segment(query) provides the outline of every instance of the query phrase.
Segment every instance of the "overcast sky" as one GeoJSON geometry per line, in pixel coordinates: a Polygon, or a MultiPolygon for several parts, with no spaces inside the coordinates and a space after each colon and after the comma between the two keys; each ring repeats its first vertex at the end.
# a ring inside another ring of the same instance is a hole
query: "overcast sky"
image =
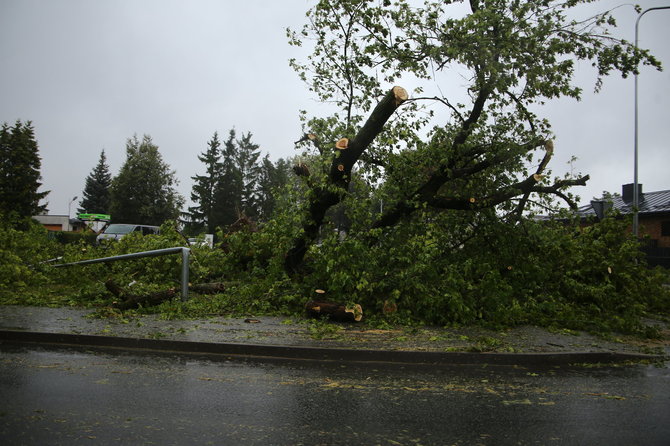
{"type": "MultiPolygon", "coordinates": [[[[33,121],[42,159],[43,189],[52,191],[47,198],[50,214],[67,214],[72,197],[80,197],[71,206],[72,216],[80,200],[85,178],[97,164],[101,149],[105,150],[112,175],[117,173],[125,158],[125,142],[130,136],[150,134],[165,160],[177,173],[180,193],[188,199],[192,184],[191,177],[204,171],[198,157],[215,131],[224,137],[231,128],[253,134],[252,140],[274,159],[295,155],[293,143],[300,135],[299,109],[316,112],[319,107],[288,65],[289,57],[305,58],[308,52],[286,44],[285,27],[300,28],[311,0],[105,0],[0,0],[0,122],[33,121]]],[[[580,82],[586,92],[581,102],[562,98],[538,111],[551,119],[556,136],[556,155],[551,165],[555,174],[571,171],[591,174],[590,186],[576,190],[585,202],[604,191],[619,192],[623,183],[633,182],[633,133],[634,79],[606,78],[602,93],[593,96],[594,75],[586,64],[579,69],[580,82]],[[566,164],[573,154],[579,159],[571,165],[566,164]]],[[[670,189],[670,70],[660,73],[644,68],[639,78],[640,138],[640,179],[645,191],[670,189]]],[[[649,12],[640,22],[640,46],[649,49],[670,68],[670,10],[649,12]]],[[[620,36],[633,42],[636,14],[631,5],[617,9],[620,36]]],[[[642,8],[670,5],[670,1],[641,0],[642,8]]],[[[593,10],[610,9],[621,2],[605,0],[594,5],[593,10]]],[[[449,97],[451,85],[441,85],[442,92],[449,97]]]]}

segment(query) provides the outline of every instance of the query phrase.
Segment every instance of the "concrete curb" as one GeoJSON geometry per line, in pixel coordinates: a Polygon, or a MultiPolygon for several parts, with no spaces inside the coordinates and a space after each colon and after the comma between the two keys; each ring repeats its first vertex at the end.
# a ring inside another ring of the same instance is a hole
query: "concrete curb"
{"type": "Polygon", "coordinates": [[[7,330],[0,330],[0,343],[11,343],[70,346],[170,353],[197,355],[208,355],[245,358],[331,362],[349,362],[363,364],[434,365],[475,365],[562,366],[585,363],[593,364],[598,363],[607,364],[645,360],[651,361],[668,360],[665,356],[633,353],[613,352],[510,353],[436,352],[375,350],[362,350],[335,348],[202,342],[104,336],[7,330]]]}

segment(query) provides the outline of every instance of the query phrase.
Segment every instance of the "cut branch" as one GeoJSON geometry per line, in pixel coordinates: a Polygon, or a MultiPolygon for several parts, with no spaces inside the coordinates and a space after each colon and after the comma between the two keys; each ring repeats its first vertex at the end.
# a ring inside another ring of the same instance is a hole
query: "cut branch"
{"type": "Polygon", "coordinates": [[[306,303],[305,308],[307,316],[314,318],[327,318],[332,321],[341,322],[360,322],[363,317],[363,311],[361,305],[356,304],[351,306],[346,306],[345,304],[323,301],[312,300],[306,303]]]}
{"type": "Polygon", "coordinates": [[[338,156],[333,156],[326,186],[312,186],[312,192],[308,205],[308,216],[303,220],[303,232],[294,239],[292,246],[286,255],[284,266],[288,274],[294,275],[300,272],[307,249],[315,241],[327,211],[331,207],[339,203],[347,192],[350,181],[351,170],[355,164],[377,136],[382,131],[384,126],[399,106],[408,99],[407,91],[401,87],[395,85],[376,106],[363,126],[353,139],[347,139],[347,150],[341,150],[337,152],[338,156]]]}
{"type": "MultiPolygon", "coordinates": [[[[547,140],[544,145],[545,149],[545,154],[534,175],[537,183],[541,180],[541,176],[552,157],[554,152],[554,144],[552,140],[547,140]]],[[[515,212],[517,219],[521,218],[523,211],[526,205],[531,192],[527,191],[520,200],[518,204],[515,212]]]]}
{"type": "Polygon", "coordinates": [[[343,138],[339,140],[338,140],[335,145],[336,149],[340,150],[344,150],[348,148],[348,144],[349,142],[348,138],[343,138]]]}
{"type": "Polygon", "coordinates": [[[144,295],[137,295],[128,293],[121,287],[112,280],[110,279],[105,282],[106,289],[120,300],[113,303],[113,306],[121,310],[125,310],[142,306],[154,306],[166,300],[174,298],[176,294],[176,289],[173,288],[144,295]]]}

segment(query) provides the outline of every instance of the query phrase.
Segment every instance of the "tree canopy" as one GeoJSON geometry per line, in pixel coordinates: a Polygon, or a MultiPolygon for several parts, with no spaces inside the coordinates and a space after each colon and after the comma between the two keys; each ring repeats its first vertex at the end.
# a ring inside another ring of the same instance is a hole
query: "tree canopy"
{"type": "Polygon", "coordinates": [[[297,72],[321,101],[332,103],[338,110],[330,117],[306,119],[306,136],[300,144],[307,150],[319,153],[325,163],[320,175],[309,179],[311,193],[302,230],[287,255],[287,271],[298,272],[311,243],[315,241],[327,210],[347,197],[352,168],[356,167],[378,191],[386,206],[367,226],[367,239],[377,239],[390,228],[420,213],[471,212],[470,220],[489,209],[510,223],[535,206],[551,209],[555,196],[575,207],[568,188],[586,183],[588,176],[553,178],[548,166],[554,151],[550,123],[538,115],[544,101],[564,96],[579,98],[582,88],[574,83],[575,61],[588,60],[596,69],[595,89],[600,89],[603,77],[617,70],[623,77],[635,72],[639,63],[660,67],[660,63],[647,52],[611,36],[610,31],[616,24],[609,11],[579,20],[579,6],[589,1],[531,1],[509,0],[469,1],[429,1],[419,8],[404,0],[380,2],[322,0],[307,13],[308,23],[299,31],[287,31],[292,45],[312,45],[313,51],[306,62],[290,61],[297,72]],[[410,92],[394,84],[400,81],[417,86],[410,92]],[[453,93],[456,79],[463,91],[453,93]]]}
{"type": "Polygon", "coordinates": [[[280,159],[274,164],[267,155],[261,159],[259,146],[252,142],[252,134],[249,132],[238,138],[236,130],[232,129],[222,147],[216,131],[208,144],[208,149],[197,158],[204,164],[205,174],[192,177],[194,181],[191,198],[196,205],[189,208],[190,225],[197,229],[204,229],[211,234],[219,227],[225,227],[233,223],[243,215],[258,220],[266,221],[273,213],[275,200],[274,191],[286,183],[290,167],[286,160],[280,159]]]}
{"type": "Polygon", "coordinates": [[[41,185],[41,161],[32,123],[28,121],[24,123],[19,120],[11,127],[5,123],[0,129],[0,211],[6,215],[12,214],[21,219],[30,217],[41,213],[46,210],[46,205],[41,205],[40,201],[48,195],[49,191],[38,192],[41,185]]]}
{"type": "Polygon", "coordinates": [[[117,176],[112,180],[111,191],[111,217],[114,222],[154,225],[159,225],[168,220],[176,219],[184,200],[176,190],[177,181],[175,172],[163,160],[156,145],[152,141],[150,136],[144,135],[141,141],[135,136],[127,140],[126,147],[126,159],[117,176]]]}
{"type": "Polygon", "coordinates": [[[110,198],[110,190],[112,182],[112,175],[110,174],[104,149],[102,150],[98,162],[91,173],[85,178],[85,186],[82,194],[82,198],[78,211],[81,213],[93,213],[108,214],[110,210],[111,199],[110,198]]]}

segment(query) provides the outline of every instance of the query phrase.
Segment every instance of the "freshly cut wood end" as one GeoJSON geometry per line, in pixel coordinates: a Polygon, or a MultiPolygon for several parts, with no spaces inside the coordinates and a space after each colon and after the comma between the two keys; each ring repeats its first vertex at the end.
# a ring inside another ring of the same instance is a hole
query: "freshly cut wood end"
{"type": "Polygon", "coordinates": [[[542,178],[542,175],[538,174],[533,174],[533,178],[536,182],[540,182],[542,178]]]}
{"type": "Polygon", "coordinates": [[[554,144],[553,140],[547,140],[545,143],[545,149],[547,153],[553,154],[554,148],[554,144]]]}
{"type": "Polygon", "coordinates": [[[317,139],[317,135],[312,133],[310,133],[306,135],[309,140],[313,141],[317,139]]]}
{"type": "Polygon", "coordinates": [[[359,322],[361,321],[363,317],[363,312],[362,307],[360,304],[356,304],[352,307],[349,307],[345,308],[345,312],[348,313],[352,313],[354,316],[354,321],[359,322]]]}
{"type": "Polygon", "coordinates": [[[327,292],[324,290],[320,289],[316,289],[315,292],[319,294],[324,294],[327,292]]]}
{"type": "Polygon", "coordinates": [[[335,147],[340,150],[343,150],[348,148],[348,144],[349,142],[348,138],[342,138],[336,142],[335,147]]]}
{"type": "Polygon", "coordinates": [[[406,90],[402,87],[398,86],[394,86],[392,90],[395,97],[395,103],[397,107],[409,98],[409,96],[406,90]]]}
{"type": "Polygon", "coordinates": [[[337,167],[338,171],[343,172],[345,170],[344,165],[340,164],[337,167]]]}
{"type": "Polygon", "coordinates": [[[477,200],[473,197],[472,196],[469,200],[470,203],[475,203],[476,201],[477,200]]]}

